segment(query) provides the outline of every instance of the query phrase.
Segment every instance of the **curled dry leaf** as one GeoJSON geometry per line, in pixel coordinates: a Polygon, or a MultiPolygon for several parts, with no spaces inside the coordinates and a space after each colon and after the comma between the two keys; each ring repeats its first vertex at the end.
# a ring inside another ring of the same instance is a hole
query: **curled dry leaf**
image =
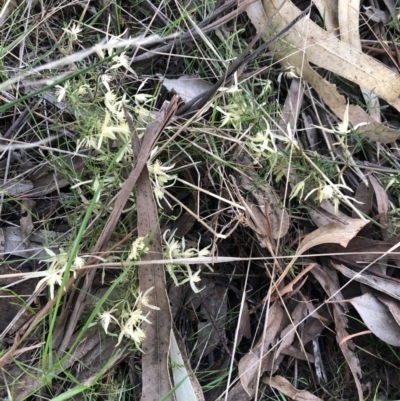
{"type": "Polygon", "coordinates": [[[319,228],[305,237],[292,260],[287,266],[277,281],[271,291],[271,293],[275,291],[296,262],[298,257],[311,248],[322,244],[331,243],[337,243],[345,247],[351,239],[355,237],[360,230],[368,223],[360,219],[347,218],[347,224],[335,223],[331,223],[319,228]]]}
{"type": "Polygon", "coordinates": [[[276,376],[272,377],[263,377],[262,382],[269,385],[277,390],[281,392],[286,396],[294,400],[299,401],[322,401],[322,399],[316,396],[305,390],[299,390],[293,387],[293,385],[285,378],[281,376],[276,376]]]}
{"type": "MultiPolygon", "coordinates": [[[[265,232],[263,234],[270,232],[272,238],[277,239],[282,238],[288,231],[290,223],[289,215],[275,191],[272,187],[266,184],[260,185],[255,188],[254,182],[250,180],[247,176],[242,175],[240,178],[240,187],[244,190],[249,192],[256,201],[256,204],[251,205],[251,202],[247,202],[256,218],[258,224],[265,228],[265,232]]],[[[254,173],[253,177],[257,177],[256,171],[251,169],[250,174],[254,173]]]]}
{"type": "Polygon", "coordinates": [[[385,305],[370,293],[366,293],[361,296],[347,300],[352,304],[359,314],[366,325],[378,338],[387,343],[394,346],[400,346],[400,327],[386,305],[385,305]]]}
{"type": "Polygon", "coordinates": [[[297,251],[298,256],[302,254],[307,250],[318,245],[328,243],[335,243],[340,245],[346,247],[350,240],[355,237],[360,230],[368,223],[360,219],[351,219],[349,217],[347,225],[339,223],[331,223],[316,230],[305,237],[297,251]]]}
{"type": "Polygon", "coordinates": [[[387,192],[373,175],[369,175],[369,180],[374,190],[377,203],[378,211],[379,215],[376,217],[381,225],[383,226],[381,229],[383,238],[387,240],[389,236],[388,231],[392,231],[392,225],[390,220],[388,216],[388,212],[390,211],[390,204],[387,192]]]}
{"type": "Polygon", "coordinates": [[[330,253],[334,258],[338,258],[335,254],[340,254],[341,261],[346,260],[344,261],[359,265],[360,269],[365,267],[365,263],[369,263],[373,262],[384,254],[387,253],[386,257],[392,260],[400,261],[400,254],[396,251],[388,253],[396,242],[384,241],[377,241],[359,236],[355,236],[348,244],[345,248],[337,244],[323,244],[318,246],[317,249],[319,253],[330,253]]]}
{"type": "Polygon", "coordinates": [[[377,202],[378,212],[380,214],[386,214],[390,209],[390,205],[387,192],[381,185],[377,179],[372,175],[369,175],[369,180],[375,193],[376,198],[377,202]]]}
{"type": "Polygon", "coordinates": [[[352,270],[341,264],[332,263],[333,266],[345,276],[358,282],[366,285],[380,292],[382,292],[400,301],[400,288],[399,283],[391,280],[383,278],[364,272],[362,274],[358,274],[352,270]]]}
{"type": "MultiPolygon", "coordinates": [[[[290,324],[283,329],[280,336],[281,337],[281,341],[275,353],[274,358],[276,360],[283,350],[291,345],[296,335],[300,323],[305,316],[307,309],[306,303],[298,303],[295,308],[291,314],[291,320],[290,324]]],[[[273,368],[273,374],[280,367],[275,364],[273,368]]]]}
{"type": "Polygon", "coordinates": [[[351,221],[349,216],[345,214],[339,210],[336,215],[334,207],[331,202],[327,200],[323,200],[320,204],[318,208],[316,209],[309,208],[309,213],[312,220],[317,227],[325,226],[333,222],[338,222],[346,225],[347,223],[351,221]]]}

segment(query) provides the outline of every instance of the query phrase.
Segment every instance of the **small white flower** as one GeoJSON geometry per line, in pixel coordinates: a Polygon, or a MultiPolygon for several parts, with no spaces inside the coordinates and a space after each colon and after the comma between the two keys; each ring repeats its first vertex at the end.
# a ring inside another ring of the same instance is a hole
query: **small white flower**
{"type": "Polygon", "coordinates": [[[145,103],[149,100],[153,98],[153,97],[154,96],[145,94],[139,93],[135,95],[134,94],[134,98],[137,103],[145,103]]]}
{"type": "Polygon", "coordinates": [[[151,324],[151,322],[147,318],[148,315],[144,316],[139,308],[131,312],[126,316],[126,314],[120,317],[124,318],[122,319],[127,318],[125,322],[121,326],[121,331],[119,335],[118,340],[117,347],[122,340],[124,336],[134,341],[136,346],[140,349],[140,345],[145,337],[145,333],[143,331],[139,326],[143,320],[151,324]]]}
{"type": "Polygon", "coordinates": [[[305,185],[305,180],[303,180],[296,184],[292,189],[291,195],[290,196],[290,200],[299,195],[299,198],[302,199],[304,191],[305,185]]]}
{"type": "Polygon", "coordinates": [[[82,30],[77,23],[73,23],[71,27],[72,28],[61,28],[70,36],[70,40],[73,42],[77,42],[79,41],[78,38],[79,35],[82,30]]]}
{"type": "Polygon", "coordinates": [[[180,272],[179,266],[172,264],[166,264],[165,267],[168,273],[173,280],[175,285],[178,286],[179,286],[179,282],[177,276],[176,278],[175,270],[178,268],[180,272]]]}
{"type": "MultiPolygon", "coordinates": [[[[330,133],[335,133],[341,135],[346,135],[351,132],[351,128],[349,122],[349,103],[347,103],[343,118],[341,123],[338,123],[338,124],[335,129],[328,129],[324,127],[316,126],[315,127],[323,130],[330,133]]],[[[353,127],[354,130],[356,130],[360,127],[367,124],[368,123],[360,123],[353,127]]]]}
{"type": "Polygon", "coordinates": [[[264,121],[266,128],[262,131],[257,131],[254,137],[250,137],[249,140],[251,142],[247,142],[247,146],[254,152],[257,158],[261,157],[263,153],[277,153],[277,148],[275,142],[276,138],[277,139],[281,140],[286,138],[273,134],[267,121],[264,121]]]}
{"type": "Polygon", "coordinates": [[[163,236],[165,244],[165,252],[167,255],[169,259],[173,259],[182,257],[181,256],[182,248],[180,243],[175,239],[174,238],[174,233],[172,233],[168,241],[166,237],[170,230],[166,230],[163,236]]]}
{"type": "Polygon", "coordinates": [[[113,315],[114,309],[109,310],[111,311],[105,311],[99,314],[98,317],[101,324],[106,334],[108,334],[108,328],[109,324],[113,321],[118,325],[119,325],[119,323],[117,319],[113,315]]]}
{"type": "Polygon", "coordinates": [[[134,76],[134,77],[138,77],[137,76],[134,70],[130,67],[129,60],[125,54],[125,52],[124,52],[119,55],[115,56],[112,58],[112,62],[115,63],[109,68],[112,69],[117,69],[121,67],[122,67],[131,72],[134,76]]]}
{"type": "Polygon", "coordinates": [[[89,88],[90,90],[90,86],[87,84],[86,84],[79,86],[79,87],[77,91],[77,94],[80,96],[82,96],[86,94],[87,94],[88,90],[89,88]]]}
{"type": "Polygon", "coordinates": [[[107,90],[108,91],[110,91],[109,81],[110,83],[113,78],[110,74],[102,74],[100,78],[101,81],[104,86],[107,90]]]}
{"type": "Polygon", "coordinates": [[[43,277],[36,285],[35,291],[39,290],[43,284],[49,285],[50,294],[50,298],[53,299],[54,297],[54,286],[62,284],[63,277],[68,259],[68,255],[61,249],[61,253],[57,255],[54,252],[47,248],[44,248],[46,253],[51,257],[44,261],[51,264],[50,265],[47,270],[37,272],[30,274],[30,277],[43,277]]]}
{"type": "Polygon", "coordinates": [[[81,257],[77,256],[74,261],[73,263],[73,267],[76,269],[80,269],[84,267],[85,265],[85,260],[81,257]]]}
{"type": "Polygon", "coordinates": [[[150,324],[152,323],[147,319],[147,317],[149,314],[149,312],[146,316],[144,315],[143,314],[141,309],[137,309],[135,310],[130,312],[128,319],[126,323],[126,324],[134,326],[136,326],[142,322],[143,321],[145,321],[150,324]]]}
{"type": "Polygon", "coordinates": [[[145,241],[145,237],[139,237],[134,241],[133,242],[131,248],[131,250],[128,257],[129,260],[134,260],[138,259],[139,256],[144,253],[147,253],[148,249],[146,246],[145,241]]]}
{"type": "Polygon", "coordinates": [[[57,102],[61,102],[64,98],[67,92],[67,90],[66,86],[55,85],[56,91],[55,91],[57,98],[57,102]]]}
{"type": "Polygon", "coordinates": [[[295,78],[299,78],[300,73],[299,75],[297,68],[291,65],[288,65],[286,69],[286,70],[279,74],[277,79],[278,83],[280,83],[283,75],[285,75],[285,77],[291,79],[295,78]]]}
{"type": "Polygon", "coordinates": [[[39,277],[40,272],[41,274],[45,276],[37,283],[35,290],[35,291],[39,291],[39,290],[43,284],[45,284],[50,287],[49,288],[50,294],[50,298],[53,299],[54,297],[54,287],[56,284],[60,286],[62,283],[64,270],[63,269],[59,269],[57,270],[52,267],[50,267],[47,271],[41,272],[40,271],[36,277],[39,277]]]}
{"type": "Polygon", "coordinates": [[[108,110],[113,114],[117,113],[117,110],[115,109],[116,95],[110,90],[108,90],[104,96],[104,103],[108,110]]]}
{"type": "Polygon", "coordinates": [[[130,339],[134,341],[137,348],[140,349],[141,342],[146,338],[146,336],[142,329],[138,328],[133,328],[132,326],[128,325],[124,325],[121,327],[121,331],[118,338],[118,342],[116,346],[118,346],[121,342],[123,337],[125,336],[130,339]]]}
{"type": "Polygon", "coordinates": [[[124,136],[129,135],[129,127],[123,124],[115,125],[111,125],[112,122],[110,114],[106,109],[105,117],[98,136],[98,142],[96,148],[100,151],[104,138],[115,140],[116,138],[115,133],[119,133],[124,136]]]}
{"type": "Polygon", "coordinates": [[[154,286],[145,291],[143,294],[140,291],[139,294],[137,303],[137,307],[141,309],[143,305],[144,306],[154,310],[160,310],[160,308],[156,306],[149,303],[149,294],[154,288],[154,286]]]}
{"type": "Polygon", "coordinates": [[[201,279],[199,276],[201,272],[201,269],[200,269],[195,273],[193,274],[191,270],[190,266],[187,265],[187,272],[186,274],[187,278],[186,278],[179,283],[179,285],[182,285],[186,283],[187,282],[189,282],[190,285],[193,291],[193,292],[198,293],[204,289],[205,287],[201,289],[198,289],[195,284],[201,281],[201,279]]]}

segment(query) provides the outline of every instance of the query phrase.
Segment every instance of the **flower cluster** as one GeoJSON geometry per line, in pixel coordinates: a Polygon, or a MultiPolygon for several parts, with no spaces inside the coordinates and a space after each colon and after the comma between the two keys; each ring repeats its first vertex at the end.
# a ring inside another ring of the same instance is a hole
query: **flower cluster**
{"type": "Polygon", "coordinates": [[[341,193],[340,188],[342,188],[353,192],[352,189],[345,185],[341,184],[335,184],[331,185],[325,184],[317,188],[315,188],[309,192],[305,198],[305,200],[313,193],[317,192],[317,197],[314,199],[320,203],[324,200],[329,200],[333,203],[336,216],[338,214],[340,201],[342,198],[346,198],[351,199],[354,201],[356,200],[346,196],[341,193]]]}
{"type": "Polygon", "coordinates": [[[139,237],[132,243],[130,252],[127,260],[137,260],[141,254],[147,253],[148,249],[145,243],[145,238],[143,237],[139,237]]]}
{"type": "MultiPolygon", "coordinates": [[[[197,248],[190,248],[186,249],[185,239],[183,237],[180,242],[174,238],[174,234],[173,232],[167,240],[167,237],[169,230],[164,233],[164,257],[171,260],[175,259],[188,258],[207,256],[210,254],[209,246],[200,250],[199,243],[197,248]]],[[[200,275],[201,271],[199,268],[194,274],[189,264],[181,264],[170,263],[166,264],[167,271],[173,280],[176,286],[182,285],[188,282],[195,293],[202,291],[196,287],[196,283],[201,281],[200,275]],[[180,279],[177,279],[179,275],[180,279]]]]}
{"type": "MultiPolygon", "coordinates": [[[[60,249],[60,253],[56,254],[51,250],[47,248],[44,248],[46,252],[50,257],[44,261],[40,261],[43,262],[49,263],[47,270],[29,273],[29,278],[38,278],[42,277],[40,281],[37,283],[35,291],[39,291],[43,285],[49,286],[50,294],[50,298],[53,299],[54,297],[54,293],[55,285],[61,286],[63,280],[63,276],[66,270],[69,257],[68,253],[61,248],[60,249]]],[[[71,267],[71,271],[75,275],[77,270],[82,268],[85,263],[82,257],[77,256],[74,261],[71,267]]]]}
{"type": "MultiPolygon", "coordinates": [[[[103,120],[98,122],[97,127],[88,135],[78,142],[77,151],[82,147],[89,147],[101,151],[104,140],[116,140],[118,135],[125,143],[129,138],[130,131],[123,111],[123,107],[127,102],[125,94],[119,99],[111,89],[104,94],[104,104],[106,107],[103,120]]],[[[101,82],[107,82],[106,78],[105,80],[101,82]]]]}
{"type": "Polygon", "coordinates": [[[110,310],[106,310],[100,313],[98,317],[98,320],[107,334],[117,336],[117,334],[109,333],[108,330],[110,323],[115,323],[119,328],[118,341],[116,347],[120,344],[123,338],[125,337],[133,341],[139,350],[141,346],[141,343],[145,337],[145,334],[141,327],[143,320],[150,324],[152,323],[147,319],[149,312],[145,315],[143,312],[143,306],[155,310],[159,310],[159,308],[149,303],[149,294],[155,287],[151,287],[143,293],[139,291],[136,295],[136,301],[132,308],[125,300],[120,302],[110,310]],[[119,314],[119,318],[116,317],[118,309],[119,306],[121,311],[119,314]]]}
{"type": "Polygon", "coordinates": [[[175,167],[174,165],[168,166],[163,166],[159,159],[154,160],[154,156],[159,148],[155,147],[152,152],[149,159],[147,165],[150,175],[151,180],[153,185],[153,189],[158,205],[162,207],[158,201],[164,198],[165,189],[174,185],[176,181],[178,175],[173,175],[166,173],[175,167]]]}

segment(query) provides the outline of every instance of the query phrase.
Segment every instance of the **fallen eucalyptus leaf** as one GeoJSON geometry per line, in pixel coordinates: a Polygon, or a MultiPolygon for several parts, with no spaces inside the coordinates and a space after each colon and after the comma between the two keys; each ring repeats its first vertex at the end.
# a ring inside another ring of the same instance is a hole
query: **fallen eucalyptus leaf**
{"type": "MultiPolygon", "coordinates": [[[[285,68],[294,68],[318,93],[327,106],[335,113],[338,118],[343,119],[346,112],[347,102],[344,96],[339,94],[335,85],[328,82],[311,67],[311,63],[341,76],[357,84],[385,100],[400,112],[400,76],[376,60],[342,42],[333,35],[325,31],[307,18],[304,18],[289,30],[284,40],[274,43],[272,48],[280,62],[285,68]]],[[[281,29],[301,14],[300,10],[289,0],[264,0],[265,20],[260,18],[264,13],[260,11],[260,7],[254,6],[246,11],[258,31],[262,29],[268,19],[273,21],[275,29],[281,29]]],[[[393,142],[400,136],[400,132],[390,129],[372,118],[359,106],[349,105],[349,120],[353,126],[362,125],[358,128],[358,132],[371,139],[384,143],[393,142]]]]}
{"type": "Polygon", "coordinates": [[[394,346],[400,346],[400,327],[387,307],[370,293],[366,293],[361,296],[348,300],[352,304],[359,314],[366,325],[378,338],[387,343],[394,346]]]}
{"type": "Polygon", "coordinates": [[[176,79],[163,79],[162,84],[168,91],[174,90],[181,98],[185,103],[195,98],[205,92],[209,90],[213,87],[210,83],[200,78],[195,75],[183,75],[176,79]]]}

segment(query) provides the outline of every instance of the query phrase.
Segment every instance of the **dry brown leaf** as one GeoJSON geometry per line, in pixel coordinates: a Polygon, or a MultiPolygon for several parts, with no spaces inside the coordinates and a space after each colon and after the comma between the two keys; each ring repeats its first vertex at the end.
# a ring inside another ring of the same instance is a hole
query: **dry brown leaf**
{"type": "Polygon", "coordinates": [[[282,297],[287,294],[293,291],[294,289],[294,285],[300,281],[302,277],[308,273],[315,265],[316,264],[311,264],[308,266],[303,270],[292,280],[283,288],[279,290],[279,294],[281,298],[282,297]]]}
{"type": "Polygon", "coordinates": [[[388,279],[386,279],[364,272],[362,274],[358,274],[352,270],[341,264],[332,263],[333,266],[345,276],[358,282],[366,285],[380,292],[382,292],[400,301],[400,288],[399,283],[388,279]]]}
{"type": "Polygon", "coordinates": [[[196,354],[199,359],[210,354],[221,342],[221,336],[224,332],[224,328],[226,324],[227,312],[228,310],[226,292],[224,287],[216,284],[214,278],[204,277],[202,280],[202,285],[207,289],[208,294],[199,293],[201,301],[200,313],[205,319],[198,323],[198,344],[196,354]]]}
{"type": "Polygon", "coordinates": [[[294,346],[290,345],[281,350],[281,354],[284,355],[290,356],[294,358],[308,362],[314,363],[315,360],[313,355],[306,352],[306,353],[294,346]]]}
{"type": "MultiPolygon", "coordinates": [[[[379,9],[375,7],[369,6],[367,7],[363,6],[364,10],[364,13],[367,18],[375,22],[382,22],[386,24],[390,22],[390,13],[379,9]]],[[[396,18],[395,16],[394,19],[396,18]]]]}
{"type": "Polygon", "coordinates": [[[338,243],[345,247],[349,242],[367,223],[367,222],[360,219],[353,219],[348,217],[346,224],[336,223],[331,223],[324,226],[307,235],[300,245],[295,255],[277,280],[267,296],[270,297],[284,279],[297,260],[297,258],[309,249],[318,245],[328,243],[338,243]]]}
{"type": "Polygon", "coordinates": [[[293,387],[293,385],[285,378],[281,376],[275,376],[273,377],[263,377],[262,382],[269,385],[273,388],[281,392],[285,395],[296,401],[322,401],[322,399],[316,396],[305,390],[299,390],[293,387]]]}
{"type": "Polygon", "coordinates": [[[351,221],[352,218],[345,214],[339,210],[337,214],[335,214],[335,210],[333,204],[327,200],[323,200],[317,209],[309,208],[310,216],[316,226],[319,227],[325,226],[333,222],[338,222],[344,224],[346,224],[351,221]]]}
{"type": "MultiPolygon", "coordinates": [[[[298,22],[289,32],[285,39],[287,46],[286,50],[292,49],[295,53],[306,51],[304,55],[308,63],[312,63],[352,81],[371,91],[390,103],[396,102],[400,93],[400,76],[378,61],[354,49],[322,29],[313,22],[306,18],[298,22]]],[[[273,14],[278,11],[277,15],[273,20],[278,29],[285,26],[299,15],[300,11],[290,0],[283,2],[279,0],[265,0],[263,5],[268,18],[273,18],[273,14]]],[[[301,72],[301,64],[297,66],[301,72]]]]}
{"type": "MultiPolygon", "coordinates": [[[[347,103],[344,97],[338,93],[335,85],[331,84],[314,71],[309,62],[344,77],[383,98],[400,112],[400,101],[398,97],[400,93],[400,76],[374,59],[350,47],[319,27],[307,18],[304,18],[291,28],[285,38],[280,44],[274,43],[273,51],[281,52],[280,63],[285,67],[295,67],[302,76],[318,93],[327,106],[342,120],[345,114],[347,103]]],[[[386,127],[373,119],[360,107],[352,105],[349,108],[349,121],[354,125],[365,124],[359,128],[359,132],[371,139],[386,143],[392,142],[399,137],[399,133],[386,127]]],[[[276,29],[281,29],[300,14],[300,10],[289,0],[264,0],[264,9],[268,19],[272,20],[276,29]]],[[[247,13],[258,31],[262,30],[263,24],[260,20],[261,13],[254,15],[255,6],[247,13]]]]}
{"type": "Polygon", "coordinates": [[[339,223],[331,223],[316,230],[305,237],[295,255],[300,255],[309,249],[320,244],[331,243],[337,243],[346,248],[348,244],[367,223],[367,222],[360,219],[350,219],[349,217],[347,225],[339,223]]]}
{"type": "Polygon", "coordinates": [[[320,16],[324,18],[324,23],[328,32],[335,36],[338,32],[339,23],[338,22],[338,3],[333,0],[314,0],[314,3],[318,10],[320,14],[320,16]]]}
{"type": "Polygon", "coordinates": [[[396,301],[392,298],[383,294],[376,294],[376,296],[389,310],[395,320],[400,327],[400,303],[396,301]]]}
{"type": "Polygon", "coordinates": [[[34,188],[34,184],[29,180],[8,180],[5,184],[0,186],[1,191],[9,196],[19,196],[27,193],[33,189],[34,188]]]}
{"type": "Polygon", "coordinates": [[[393,20],[395,20],[397,16],[396,10],[396,6],[394,0],[383,0],[384,3],[389,11],[390,15],[391,16],[393,20]]]}
{"type": "Polygon", "coordinates": [[[390,210],[390,204],[387,192],[373,175],[369,175],[369,180],[371,183],[375,193],[376,201],[377,199],[378,215],[376,218],[382,226],[381,231],[382,235],[385,240],[389,238],[389,233],[387,232],[392,230],[392,225],[390,220],[388,217],[388,213],[390,210]]]}
{"type": "MultiPolygon", "coordinates": [[[[240,381],[238,381],[230,390],[228,394],[227,401],[249,401],[253,398],[246,393],[240,381]]],[[[225,397],[220,397],[215,401],[225,401],[225,397]]],[[[214,401],[210,399],[209,401],[214,401]]]]}
{"type": "MultiPolygon", "coordinates": [[[[163,263],[154,263],[145,267],[139,267],[138,274],[140,290],[143,294],[148,290],[153,289],[148,295],[148,304],[156,306],[160,310],[153,310],[144,306],[144,313],[149,312],[149,324],[146,320],[141,324],[146,336],[142,343],[142,401],[150,401],[157,400],[165,396],[172,389],[168,363],[168,359],[172,326],[172,319],[166,287],[165,269],[163,263]]],[[[158,216],[158,209],[154,197],[153,190],[146,163],[145,163],[136,183],[136,201],[138,214],[137,221],[138,236],[151,238],[148,246],[149,252],[143,255],[141,259],[151,261],[163,258],[162,239],[158,216]]],[[[152,123],[155,129],[162,125],[165,118],[165,112],[168,108],[168,102],[166,102],[152,123]]],[[[134,136],[133,141],[134,152],[137,158],[141,148],[137,136],[134,136]]],[[[174,396],[170,396],[165,401],[172,401],[174,396]]],[[[132,125],[132,121],[128,118],[128,122],[132,125]]]]}
{"type": "MultiPolygon", "coordinates": [[[[306,305],[303,303],[298,303],[295,308],[291,314],[290,319],[291,317],[291,323],[283,329],[280,335],[281,341],[274,355],[275,361],[281,353],[283,349],[284,349],[291,345],[296,335],[298,328],[299,323],[302,321],[305,316],[307,309],[306,305]]],[[[278,365],[274,364],[272,373],[276,372],[279,367],[278,365]]]]}
{"type": "Polygon", "coordinates": [[[331,315],[326,306],[320,307],[317,312],[314,312],[315,308],[313,306],[311,302],[306,302],[309,309],[310,314],[313,314],[306,321],[303,333],[303,338],[302,340],[304,345],[311,341],[319,336],[324,329],[332,323],[331,315]]]}
{"type": "MultiPolygon", "coordinates": [[[[359,29],[359,18],[360,0],[339,0],[338,5],[339,16],[340,36],[341,41],[347,44],[361,53],[362,51],[359,29]]],[[[381,122],[379,99],[374,92],[364,89],[361,85],[361,90],[370,115],[376,122],[381,122]]]]}
{"type": "Polygon", "coordinates": [[[237,343],[238,345],[241,341],[242,337],[249,339],[251,338],[251,331],[250,314],[247,302],[248,301],[244,301],[241,313],[241,316],[239,324],[238,333],[238,339],[237,343]]]}
{"type": "MultiPolygon", "coordinates": [[[[345,255],[340,255],[340,258],[352,263],[357,263],[361,268],[365,267],[365,263],[371,263],[388,251],[393,247],[393,243],[384,241],[377,241],[367,238],[356,236],[348,243],[346,249],[337,244],[318,245],[317,249],[319,253],[332,254],[341,254],[345,253],[345,255]]],[[[392,252],[385,256],[393,260],[400,260],[400,256],[399,252],[392,252]]]]}
{"type": "Polygon", "coordinates": [[[376,199],[377,201],[378,213],[381,214],[387,214],[390,209],[390,205],[387,193],[376,178],[372,175],[369,176],[369,181],[370,181],[375,192],[376,199]]]}
{"type": "MultiPolygon", "coordinates": [[[[251,194],[255,199],[257,203],[252,205],[251,202],[247,202],[256,218],[258,225],[265,227],[265,231],[261,234],[265,235],[269,231],[273,239],[278,239],[283,237],[288,231],[290,224],[289,214],[284,207],[281,200],[272,187],[266,184],[259,185],[255,189],[254,182],[245,175],[241,175],[240,180],[240,187],[251,194]],[[268,215],[268,221],[265,214],[266,212],[268,215]]],[[[257,174],[253,168],[252,170],[246,170],[248,174],[258,178],[257,174]]]]}
{"type": "MultiPolygon", "coordinates": [[[[149,304],[157,306],[161,310],[149,310],[151,325],[144,320],[142,328],[146,335],[142,345],[143,352],[142,357],[142,370],[143,374],[142,401],[151,401],[161,399],[171,388],[168,365],[168,356],[170,344],[171,328],[171,314],[166,289],[165,269],[163,264],[153,264],[149,266],[139,268],[139,275],[140,290],[144,293],[153,286],[154,288],[149,294],[149,304]]],[[[146,165],[137,182],[138,236],[145,237],[154,233],[149,245],[149,252],[142,256],[142,260],[162,259],[163,255],[161,235],[158,219],[158,210],[153,197],[153,191],[146,165]]],[[[172,395],[166,400],[173,401],[172,395]]]]}
{"type": "MultiPolygon", "coordinates": [[[[354,203],[357,209],[366,215],[369,215],[372,209],[372,205],[373,195],[374,191],[372,186],[371,185],[367,186],[362,180],[358,186],[356,190],[354,198],[357,202],[354,203]],[[362,203],[357,203],[360,202],[362,203]]],[[[355,218],[356,214],[354,210],[353,213],[352,217],[355,218]]]]}
{"type": "MultiPolygon", "coordinates": [[[[344,357],[350,368],[357,388],[359,399],[360,401],[364,400],[360,379],[362,376],[360,363],[356,353],[354,344],[351,339],[342,343],[342,339],[350,337],[346,330],[347,326],[347,319],[343,311],[343,307],[347,311],[344,304],[333,303],[332,306],[334,314],[335,327],[336,331],[336,338],[344,357]]],[[[343,297],[340,291],[340,288],[336,272],[330,268],[325,266],[323,270],[320,266],[316,266],[311,271],[329,297],[338,301],[343,301],[343,297]]]]}
{"type": "Polygon", "coordinates": [[[268,362],[269,356],[268,351],[271,345],[274,341],[278,333],[282,320],[284,316],[284,312],[279,301],[276,301],[270,308],[267,314],[268,318],[265,322],[263,334],[253,349],[240,360],[239,365],[239,376],[242,385],[247,394],[251,397],[255,394],[255,387],[258,382],[258,377],[263,373],[268,362]]]}
{"type": "Polygon", "coordinates": [[[372,332],[374,334],[383,341],[394,346],[400,346],[400,327],[395,320],[386,305],[385,305],[370,293],[366,293],[361,296],[353,298],[348,300],[354,307],[357,311],[366,325],[372,332]]]}

